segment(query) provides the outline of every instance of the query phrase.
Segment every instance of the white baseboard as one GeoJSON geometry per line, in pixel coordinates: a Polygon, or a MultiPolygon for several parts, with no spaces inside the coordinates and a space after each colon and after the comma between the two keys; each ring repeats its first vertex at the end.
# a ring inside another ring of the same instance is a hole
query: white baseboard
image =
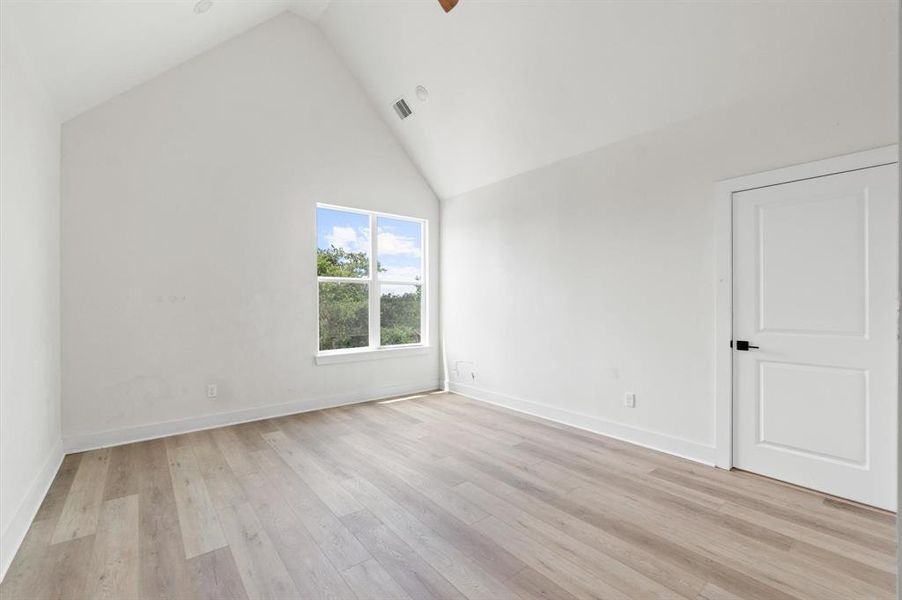
{"type": "Polygon", "coordinates": [[[714,446],[710,446],[673,436],[607,420],[597,417],[569,411],[530,400],[526,400],[460,383],[450,382],[450,391],[480,401],[603,435],[684,458],[710,466],[715,466],[716,450],[714,446]]]}
{"type": "Polygon", "coordinates": [[[440,389],[442,381],[425,381],[418,383],[408,383],[305,399],[292,402],[211,414],[163,422],[105,431],[66,435],[63,439],[66,453],[72,453],[119,445],[230,425],[333,407],[382,399],[390,397],[440,389]]]}
{"type": "Polygon", "coordinates": [[[33,481],[25,496],[22,500],[11,521],[0,535],[0,581],[2,581],[50,487],[64,458],[63,444],[62,440],[57,440],[33,481]]]}

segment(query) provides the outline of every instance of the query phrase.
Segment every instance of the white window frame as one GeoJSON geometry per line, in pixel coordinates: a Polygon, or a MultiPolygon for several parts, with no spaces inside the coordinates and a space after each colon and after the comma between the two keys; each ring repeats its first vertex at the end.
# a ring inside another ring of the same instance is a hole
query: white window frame
{"type": "MultiPolygon", "coordinates": [[[[365,278],[336,277],[316,275],[315,302],[316,332],[316,346],[315,359],[317,364],[327,364],[360,360],[376,359],[425,353],[429,347],[428,324],[428,275],[429,271],[428,254],[428,220],[420,218],[322,203],[316,203],[315,211],[321,208],[368,216],[370,233],[369,275],[365,278]],[[368,339],[369,345],[364,347],[332,350],[320,350],[319,298],[320,283],[339,283],[368,285],[369,317],[368,339]],[[413,222],[420,225],[422,234],[421,263],[422,269],[421,280],[417,282],[398,280],[380,279],[376,267],[378,263],[378,221],[380,217],[413,222]],[[382,346],[381,341],[381,285],[421,285],[420,328],[421,336],[420,343],[382,346]]],[[[316,213],[314,220],[315,225],[314,246],[318,249],[318,221],[316,213]]]]}

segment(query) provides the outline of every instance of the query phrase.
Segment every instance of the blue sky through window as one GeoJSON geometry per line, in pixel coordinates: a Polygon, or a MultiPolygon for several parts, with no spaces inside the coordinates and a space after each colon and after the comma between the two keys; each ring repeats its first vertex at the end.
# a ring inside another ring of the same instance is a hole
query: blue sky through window
{"type": "Polygon", "coordinates": [[[363,252],[369,255],[369,216],[364,214],[348,212],[320,207],[317,211],[317,240],[318,248],[326,250],[332,246],[343,249],[349,252],[363,252]]]}
{"type": "Polygon", "coordinates": [[[378,235],[378,262],[384,271],[379,274],[381,280],[422,281],[422,225],[418,222],[383,217],[379,217],[377,221],[378,235]]]}

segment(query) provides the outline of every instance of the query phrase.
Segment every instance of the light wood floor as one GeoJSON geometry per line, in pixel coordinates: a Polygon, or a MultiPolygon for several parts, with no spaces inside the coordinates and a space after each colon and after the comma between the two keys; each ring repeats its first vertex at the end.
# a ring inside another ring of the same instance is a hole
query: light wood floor
{"type": "Polygon", "coordinates": [[[0,590],[3,599],[26,598],[217,598],[451,599],[540,598],[558,599],[729,598],[838,600],[894,597],[895,519],[891,515],[786,486],[748,474],[717,470],[645,449],[446,394],[326,410],[67,456],[0,590]]]}

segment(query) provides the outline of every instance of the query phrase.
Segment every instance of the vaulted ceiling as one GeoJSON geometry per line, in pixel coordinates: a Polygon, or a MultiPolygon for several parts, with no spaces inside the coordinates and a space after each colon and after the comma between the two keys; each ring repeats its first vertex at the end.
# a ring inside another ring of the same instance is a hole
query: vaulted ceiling
{"type": "Polygon", "coordinates": [[[12,32],[45,85],[64,121],[287,9],[317,23],[440,197],[449,197],[581,153],[682,120],[758,98],[776,99],[806,88],[828,93],[837,84],[896,99],[898,0],[725,2],[582,0],[463,0],[447,15],[434,0],[215,0],[207,13],[195,14],[195,0],[79,0],[2,0],[0,20],[13,22],[12,32]],[[412,117],[399,121],[390,105],[402,95],[414,110],[412,117]],[[419,84],[428,88],[428,101],[418,101],[415,90],[419,84]]]}
{"type": "Polygon", "coordinates": [[[215,0],[206,13],[198,14],[194,9],[197,0],[1,0],[0,5],[0,20],[9,24],[2,33],[13,35],[43,82],[60,117],[64,121],[171,68],[284,11],[290,9],[311,20],[317,20],[330,0],[215,0]]]}
{"type": "Polygon", "coordinates": [[[463,0],[447,16],[431,2],[345,2],[335,0],[318,22],[441,198],[448,197],[681,120],[761,97],[771,102],[808,87],[829,95],[833,86],[852,86],[864,93],[896,97],[898,2],[891,0],[772,1],[574,0],[483,1],[463,0]],[[400,95],[406,96],[415,114],[400,122],[390,105],[400,95]],[[415,86],[424,85],[430,93],[427,103],[415,101],[415,86]]]}

